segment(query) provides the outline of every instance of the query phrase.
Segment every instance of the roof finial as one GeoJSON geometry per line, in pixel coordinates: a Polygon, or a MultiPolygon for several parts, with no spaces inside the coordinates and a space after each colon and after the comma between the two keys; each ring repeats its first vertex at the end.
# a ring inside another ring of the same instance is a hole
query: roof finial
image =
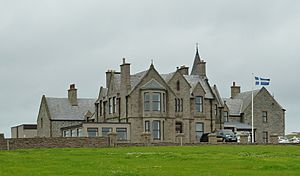
{"type": "Polygon", "coordinates": [[[198,53],[198,48],[199,44],[197,42],[196,45],[196,49],[198,53]]]}
{"type": "Polygon", "coordinates": [[[151,59],[151,65],[153,65],[153,59],[151,59]]]}

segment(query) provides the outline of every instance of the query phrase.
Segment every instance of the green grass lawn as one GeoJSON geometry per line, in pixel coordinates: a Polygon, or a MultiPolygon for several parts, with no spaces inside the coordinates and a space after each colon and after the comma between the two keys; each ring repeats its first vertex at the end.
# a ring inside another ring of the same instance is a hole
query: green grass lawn
{"type": "Polygon", "coordinates": [[[300,146],[276,146],[270,145],[266,146],[219,145],[205,145],[192,147],[191,146],[181,147],[131,147],[125,148],[77,149],[36,149],[8,151],[0,151],[0,176],[35,175],[88,175],[86,176],[95,175],[133,175],[166,175],[170,176],[177,175],[264,175],[300,175],[300,146]]]}

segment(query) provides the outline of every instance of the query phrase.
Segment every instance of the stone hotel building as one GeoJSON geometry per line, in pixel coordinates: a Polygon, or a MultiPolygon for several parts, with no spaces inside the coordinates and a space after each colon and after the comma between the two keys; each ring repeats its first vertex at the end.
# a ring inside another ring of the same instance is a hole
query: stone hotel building
{"type": "MultiPolygon", "coordinates": [[[[77,98],[77,90],[74,84],[70,85],[67,98],[55,98],[42,96],[37,122],[37,137],[49,137],[106,136],[110,133],[115,133],[119,142],[141,143],[146,135],[150,136],[152,142],[177,142],[179,136],[185,143],[196,143],[200,142],[200,137],[205,133],[210,133],[220,129],[231,129],[236,132],[251,132],[251,92],[241,92],[240,87],[234,84],[231,88],[231,98],[221,98],[218,89],[216,85],[210,85],[206,72],[206,62],[200,57],[197,48],[191,72],[187,66],[178,67],[174,72],[166,74],[160,74],[152,63],[147,70],[137,73],[131,74],[131,65],[124,58],[119,71],[110,70],[106,72],[106,87],[101,87],[97,98],[93,99],[77,98]]],[[[285,123],[285,111],[270,94],[265,87],[255,91],[255,96],[254,101],[255,107],[255,140],[258,142],[268,142],[269,135],[275,133],[280,135],[284,135],[285,123]]]]}

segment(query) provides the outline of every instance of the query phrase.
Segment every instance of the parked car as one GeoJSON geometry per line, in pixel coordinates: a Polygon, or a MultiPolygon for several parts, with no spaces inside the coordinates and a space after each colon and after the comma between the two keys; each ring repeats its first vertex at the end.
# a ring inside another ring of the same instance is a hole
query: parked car
{"type": "Polygon", "coordinates": [[[219,130],[216,132],[217,138],[222,138],[222,141],[225,142],[237,142],[237,138],[234,132],[230,130],[219,130]]]}

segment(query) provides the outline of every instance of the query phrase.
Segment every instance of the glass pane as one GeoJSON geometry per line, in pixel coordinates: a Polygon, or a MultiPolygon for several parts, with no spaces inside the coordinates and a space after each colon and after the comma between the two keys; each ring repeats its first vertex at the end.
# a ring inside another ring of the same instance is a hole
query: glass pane
{"type": "Polygon", "coordinates": [[[96,137],[98,132],[98,129],[96,128],[89,128],[87,129],[88,135],[88,137],[96,137]]]}
{"type": "Polygon", "coordinates": [[[155,111],[160,111],[160,102],[153,102],[152,105],[152,110],[155,111]]]}
{"type": "Polygon", "coordinates": [[[160,128],[160,121],[153,121],[153,130],[159,130],[160,128]]]}
{"type": "Polygon", "coordinates": [[[196,131],[203,131],[203,123],[196,123],[196,131]]]}
{"type": "Polygon", "coordinates": [[[127,140],[127,129],[125,128],[118,128],[116,129],[117,135],[117,139],[120,140],[127,140]]]}
{"type": "Polygon", "coordinates": [[[144,102],[144,111],[150,111],[150,102],[144,102]]]}
{"type": "Polygon", "coordinates": [[[152,96],[152,101],[160,101],[160,93],[153,93],[152,96]]]}
{"type": "Polygon", "coordinates": [[[112,131],[112,129],[110,128],[105,127],[103,128],[102,129],[102,136],[104,137],[108,135],[108,133],[112,131]]]}
{"type": "Polygon", "coordinates": [[[144,101],[150,101],[150,94],[148,93],[144,93],[144,101]]]}

